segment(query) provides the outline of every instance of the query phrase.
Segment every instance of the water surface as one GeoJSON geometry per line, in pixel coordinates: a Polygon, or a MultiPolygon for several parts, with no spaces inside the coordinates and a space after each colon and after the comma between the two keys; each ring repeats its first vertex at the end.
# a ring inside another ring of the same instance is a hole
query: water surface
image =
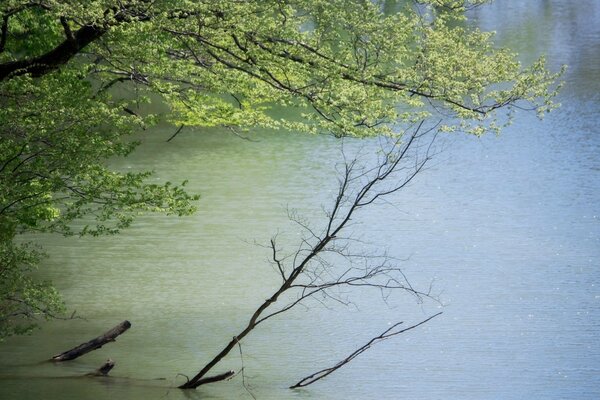
{"type": "MultiPolygon", "coordinates": [[[[560,100],[564,106],[541,122],[523,113],[500,137],[472,138],[455,135],[434,165],[394,199],[394,205],[369,210],[358,222],[364,237],[406,260],[405,271],[416,285],[428,285],[432,280],[444,303],[444,314],[421,328],[376,346],[344,369],[305,390],[291,391],[286,387],[308,373],[330,365],[395,321],[416,322],[440,310],[436,303],[417,304],[409,297],[401,297],[386,306],[379,297],[358,293],[354,299],[358,309],[338,306],[303,308],[265,324],[245,340],[243,350],[246,381],[259,399],[484,399],[600,399],[600,173],[600,2],[589,0],[573,2],[503,0],[473,12],[477,25],[498,32],[497,43],[517,50],[526,63],[545,53],[552,68],[570,65],[560,100]]],[[[168,387],[183,380],[176,373],[193,374],[245,324],[251,311],[277,286],[277,278],[267,261],[269,253],[251,242],[265,242],[280,229],[292,240],[295,233],[286,218],[287,205],[317,221],[321,205],[330,201],[336,182],[331,170],[339,156],[339,142],[331,138],[264,132],[252,133],[257,142],[248,142],[222,131],[185,131],[169,144],[164,143],[172,131],[154,131],[132,158],[114,165],[119,168],[155,169],[159,181],[189,179],[189,188],[202,194],[197,215],[181,219],[145,215],[123,236],[92,239],[43,237],[49,255],[41,274],[55,281],[70,307],[88,319],[47,323],[32,336],[12,338],[0,346],[0,398],[11,399],[217,399],[250,398],[239,378],[186,393],[168,387]],[[53,365],[42,360],[96,335],[124,319],[132,321],[133,327],[116,342],[69,364],[53,365]],[[77,377],[98,367],[107,356],[117,361],[113,379],[90,379],[77,377]]],[[[242,361],[237,351],[218,370],[239,369],[242,361]]]]}

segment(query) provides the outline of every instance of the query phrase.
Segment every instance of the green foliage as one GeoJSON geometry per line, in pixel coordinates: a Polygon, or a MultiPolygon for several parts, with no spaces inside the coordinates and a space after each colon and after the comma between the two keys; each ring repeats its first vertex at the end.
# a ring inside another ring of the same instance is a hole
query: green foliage
{"type": "Polygon", "coordinates": [[[27,247],[14,245],[13,240],[17,234],[31,231],[97,235],[113,234],[130,225],[136,215],[142,212],[163,212],[168,214],[185,215],[192,213],[196,207],[191,203],[198,197],[185,193],[183,185],[175,186],[168,182],[162,185],[144,183],[151,173],[121,173],[109,170],[105,165],[108,158],[128,155],[136,144],[123,138],[141,127],[142,118],[122,113],[123,102],[114,101],[106,95],[95,95],[89,81],[82,78],[82,68],[75,70],[64,69],[38,79],[21,75],[0,84],[0,138],[0,218],[2,255],[0,259],[1,277],[0,288],[0,339],[6,335],[29,331],[34,324],[25,322],[36,315],[46,316],[56,315],[62,310],[57,292],[48,284],[36,284],[30,276],[38,259],[37,254],[27,247]],[[77,220],[85,222],[75,231],[72,222],[77,220]]]}
{"type": "Polygon", "coordinates": [[[0,240],[0,300],[0,341],[11,335],[29,333],[36,325],[35,321],[39,316],[50,318],[61,314],[64,310],[63,304],[56,290],[47,282],[37,283],[28,275],[35,269],[35,265],[39,262],[40,253],[36,250],[27,245],[16,245],[10,241],[0,240]]]}
{"type": "Polygon", "coordinates": [[[185,193],[183,186],[146,184],[150,172],[120,173],[106,168],[107,159],[127,156],[136,146],[125,137],[160,118],[178,125],[247,129],[262,127],[357,136],[394,135],[396,126],[428,118],[444,120],[441,129],[448,131],[460,130],[480,135],[508,124],[514,108],[536,110],[540,116],[554,108],[556,74],[547,71],[543,58],[530,67],[522,67],[513,52],[495,47],[492,34],[472,29],[465,22],[465,10],[483,4],[486,0],[431,0],[409,1],[396,13],[384,13],[387,1],[305,0],[124,0],[43,0],[39,1],[7,0],[0,4],[0,185],[0,216],[3,280],[0,301],[0,337],[16,330],[5,323],[11,314],[30,315],[37,310],[58,310],[56,294],[46,286],[37,286],[27,277],[35,259],[33,252],[13,244],[16,234],[31,231],[59,232],[65,234],[113,234],[130,225],[137,213],[149,211],[180,215],[193,213],[195,196],[185,193]],[[160,116],[133,114],[131,104],[150,100],[164,102],[171,112],[160,116]],[[11,293],[19,293],[30,309],[23,313],[11,307],[11,293]],[[295,108],[297,117],[289,119],[276,118],[273,107],[295,108]],[[117,87],[135,88],[135,98],[119,98],[117,87]]]}
{"type": "Polygon", "coordinates": [[[3,183],[0,189],[0,219],[14,223],[18,231],[47,231],[73,234],[70,224],[73,220],[91,216],[95,222],[85,226],[80,233],[115,233],[130,223],[133,216],[142,211],[161,211],[182,215],[190,214],[194,208],[189,202],[195,198],[169,183],[162,186],[144,184],[149,173],[120,173],[108,170],[104,162],[111,157],[125,156],[133,150],[135,143],[124,141],[123,137],[131,133],[142,122],[141,118],[123,114],[120,104],[105,96],[93,95],[90,84],[73,71],[66,70],[50,74],[42,79],[33,79],[27,76],[16,77],[0,86],[3,106],[0,110],[0,135],[2,136],[0,174],[3,183]]]}

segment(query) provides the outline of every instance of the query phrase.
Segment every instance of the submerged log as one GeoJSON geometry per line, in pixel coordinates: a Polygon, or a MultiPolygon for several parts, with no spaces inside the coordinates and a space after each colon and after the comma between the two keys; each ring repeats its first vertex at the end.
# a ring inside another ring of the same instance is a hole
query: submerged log
{"type": "Polygon", "coordinates": [[[106,343],[115,341],[116,337],[123,333],[131,327],[131,323],[126,320],[103,334],[85,343],[83,343],[76,347],[62,353],[53,356],[51,360],[59,362],[62,361],[66,361],[75,359],[87,353],[102,347],[106,343]]]}
{"type": "Polygon", "coordinates": [[[231,370],[222,374],[209,377],[201,379],[195,382],[189,381],[179,386],[179,388],[184,389],[193,389],[201,385],[205,384],[219,381],[227,379],[235,375],[235,371],[231,370]]]}
{"type": "Polygon", "coordinates": [[[110,359],[108,359],[103,365],[94,372],[92,372],[85,375],[88,376],[107,376],[108,374],[112,369],[115,365],[115,362],[110,359]]]}

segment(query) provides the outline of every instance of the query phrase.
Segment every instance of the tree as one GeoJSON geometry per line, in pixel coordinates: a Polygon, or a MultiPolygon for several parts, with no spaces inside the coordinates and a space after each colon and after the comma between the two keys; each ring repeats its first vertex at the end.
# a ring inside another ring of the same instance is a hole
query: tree
{"type": "Polygon", "coordinates": [[[14,241],[18,234],[33,231],[99,235],[116,233],[130,224],[138,212],[153,211],[184,215],[193,212],[196,196],[186,193],[182,186],[146,184],[150,172],[122,173],[106,168],[106,159],[128,155],[136,146],[125,137],[161,119],[180,126],[227,127],[240,130],[261,127],[348,136],[398,136],[395,127],[431,118],[444,118],[439,131],[461,130],[477,135],[498,130],[509,121],[514,108],[527,108],[542,115],[552,109],[557,75],[547,71],[543,58],[524,69],[510,50],[494,48],[493,35],[466,26],[464,9],[486,2],[481,0],[425,0],[406,3],[398,13],[382,13],[383,1],[269,0],[259,1],[117,0],[5,0],[0,6],[0,202],[1,250],[0,321],[2,336],[21,331],[35,314],[51,316],[62,310],[56,292],[48,285],[40,286],[27,276],[35,264],[35,253],[14,241]],[[170,112],[151,116],[139,105],[150,100],[167,103],[170,112]],[[278,106],[296,109],[296,118],[277,119],[271,111],[278,106]],[[136,90],[133,97],[118,96],[119,84],[136,90]]]}
{"type": "MultiPolygon", "coordinates": [[[[402,291],[410,293],[420,300],[433,297],[429,290],[424,292],[414,288],[407,279],[398,262],[384,253],[365,253],[364,249],[355,249],[357,240],[361,248],[365,246],[350,230],[351,223],[363,209],[382,201],[404,188],[422,170],[433,155],[432,150],[436,135],[437,125],[424,129],[424,120],[410,127],[401,136],[383,141],[376,162],[361,162],[358,155],[343,162],[339,167],[338,190],[330,207],[326,209],[324,223],[314,226],[295,212],[289,214],[290,218],[300,227],[303,234],[295,250],[286,255],[277,245],[277,235],[270,240],[269,250],[272,256],[272,263],[281,280],[280,286],[252,313],[246,326],[228,342],[226,346],[194,376],[178,387],[185,389],[192,389],[206,383],[214,382],[218,377],[227,378],[227,374],[206,378],[207,374],[238,345],[241,349],[241,341],[261,324],[319,296],[324,299],[331,299],[347,305],[346,295],[339,295],[340,289],[373,289],[388,298],[392,292],[402,291]]],[[[292,387],[305,386],[329,374],[347,363],[375,342],[403,332],[395,330],[399,322],[337,366],[322,372],[317,379],[307,378],[292,387]]]]}

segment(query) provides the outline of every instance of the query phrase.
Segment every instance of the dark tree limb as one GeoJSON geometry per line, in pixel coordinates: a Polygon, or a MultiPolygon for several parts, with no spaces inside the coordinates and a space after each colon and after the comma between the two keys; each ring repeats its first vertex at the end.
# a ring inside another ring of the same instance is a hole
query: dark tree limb
{"type": "Polygon", "coordinates": [[[310,375],[302,379],[298,382],[289,388],[292,389],[307,386],[325,377],[347,364],[372,346],[377,343],[415,328],[442,314],[442,312],[440,312],[424,320],[417,324],[401,330],[396,330],[396,328],[404,322],[398,322],[379,335],[373,338],[367,343],[356,350],[344,359],[332,367],[321,370],[310,375]]]}
{"type": "Polygon", "coordinates": [[[4,80],[10,77],[27,74],[37,77],[41,76],[56,69],[65,64],[85,47],[106,33],[107,29],[98,25],[86,25],[76,31],[71,33],[71,38],[66,39],[53,49],[37,57],[30,58],[7,62],[0,64],[0,81],[4,80]]]}
{"type": "Polygon", "coordinates": [[[75,38],[70,28],[68,20],[63,16],[64,17],[60,17],[60,21],[64,31],[66,37],[68,41],[74,42],[75,38]]]}
{"type": "MultiPolygon", "coordinates": [[[[52,49],[40,56],[0,63],[0,81],[16,76],[27,74],[38,77],[53,71],[57,69],[68,62],[84,48],[104,35],[112,26],[135,21],[144,21],[150,18],[146,11],[153,2],[150,0],[142,0],[135,2],[122,2],[119,7],[111,7],[104,11],[105,18],[90,22],[84,25],[76,31],[72,31],[65,16],[59,19],[67,38],[52,49]]],[[[35,3],[14,10],[3,17],[1,42],[4,47],[6,40],[4,31],[7,31],[8,17],[21,11],[28,6],[38,5],[43,8],[51,9],[35,3]]]]}
{"type": "Polygon", "coordinates": [[[192,389],[204,384],[216,382],[228,379],[235,375],[235,371],[231,370],[224,373],[217,375],[193,381],[189,381],[185,384],[180,386],[180,388],[188,388],[192,389]]]}
{"type": "Polygon", "coordinates": [[[127,331],[131,327],[131,323],[126,320],[101,335],[85,343],[83,343],[76,347],[52,357],[51,361],[61,362],[75,359],[87,353],[102,347],[106,343],[115,341],[116,337],[127,331]]]}
{"type": "MultiPolygon", "coordinates": [[[[104,18],[89,22],[73,33],[66,17],[59,17],[66,39],[44,54],[34,57],[0,63],[0,81],[16,76],[30,74],[35,77],[40,77],[59,68],[68,62],[84,48],[104,35],[114,26],[126,23],[150,21],[154,16],[150,11],[156,1],[150,0],[137,0],[135,1],[119,1],[117,6],[107,8],[104,12],[104,18]]],[[[4,13],[1,17],[0,34],[0,53],[4,50],[7,39],[9,18],[30,7],[39,7],[46,10],[51,10],[51,7],[37,2],[32,2],[4,13]]],[[[174,9],[167,14],[169,19],[185,19],[199,14],[193,11],[174,9]]]]}
{"type": "Polygon", "coordinates": [[[8,15],[4,15],[2,19],[2,24],[0,28],[0,54],[4,51],[6,43],[8,31],[8,23],[9,17],[8,15]]]}

